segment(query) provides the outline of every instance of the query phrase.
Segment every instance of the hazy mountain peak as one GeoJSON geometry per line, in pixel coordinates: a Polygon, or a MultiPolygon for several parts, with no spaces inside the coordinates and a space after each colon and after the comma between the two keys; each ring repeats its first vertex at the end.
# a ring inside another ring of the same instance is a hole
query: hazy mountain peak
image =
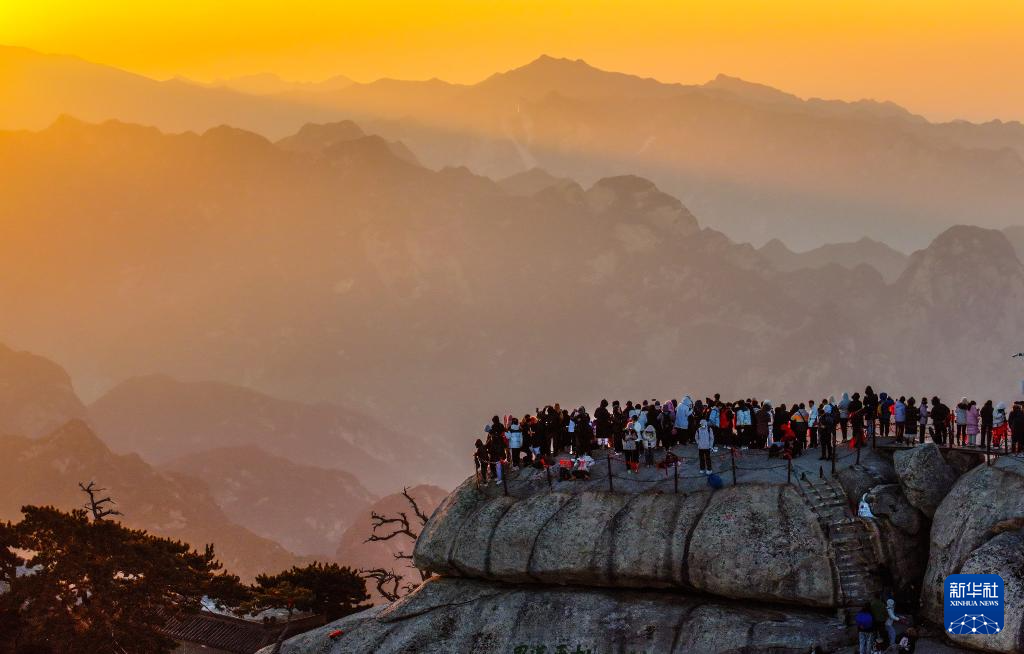
{"type": "Polygon", "coordinates": [[[962,266],[966,264],[968,258],[979,263],[986,259],[992,259],[992,265],[1005,265],[1015,269],[1020,268],[1021,264],[1017,259],[1012,246],[1004,233],[998,230],[966,225],[954,225],[938,235],[927,249],[914,253],[917,256],[948,260],[951,265],[962,266]]]}
{"type": "Polygon", "coordinates": [[[322,124],[316,123],[306,123],[294,134],[277,141],[278,146],[287,150],[309,152],[320,152],[337,143],[357,139],[366,135],[364,131],[354,122],[350,120],[322,124]]]}
{"type": "Polygon", "coordinates": [[[704,84],[705,88],[725,91],[744,98],[764,102],[800,102],[798,97],[764,84],[749,82],[737,77],[728,76],[720,73],[712,80],[704,84]]]}
{"type": "Polygon", "coordinates": [[[95,450],[109,455],[109,449],[84,420],[75,417],[41,439],[39,443],[52,446],[62,451],[70,453],[90,451],[95,450]]]}
{"type": "Polygon", "coordinates": [[[762,246],[759,250],[762,254],[770,259],[774,259],[780,257],[787,257],[795,254],[784,242],[777,238],[773,238],[762,246]]]}
{"type": "Polygon", "coordinates": [[[110,139],[114,138],[127,139],[142,137],[157,137],[163,134],[158,128],[120,121],[115,119],[111,119],[96,123],[85,121],[69,114],[61,114],[42,132],[62,138],[75,137],[91,137],[110,139]]]}
{"type": "Polygon", "coordinates": [[[83,417],[87,411],[75,393],[68,373],[59,365],[43,357],[27,352],[17,351],[0,344],[0,433],[11,433],[31,437],[44,435],[71,418],[83,417]]]}
{"type": "Polygon", "coordinates": [[[687,233],[697,232],[699,228],[696,219],[678,199],[659,190],[653,182],[645,178],[633,175],[624,175],[600,179],[584,194],[588,206],[597,213],[611,215],[618,220],[637,220],[656,223],[663,227],[671,227],[687,233]]]}
{"type": "Polygon", "coordinates": [[[657,80],[618,72],[606,71],[592,66],[580,58],[575,60],[543,55],[525,65],[505,72],[493,74],[474,88],[479,91],[512,95],[517,98],[538,99],[553,93],[576,99],[595,99],[607,97],[634,98],[669,95],[677,93],[681,85],[665,84],[657,80]]]}
{"type": "Polygon", "coordinates": [[[207,130],[201,135],[204,141],[211,144],[256,150],[262,150],[269,149],[272,145],[268,139],[256,133],[227,125],[220,125],[207,130]]]}
{"type": "Polygon", "coordinates": [[[558,177],[539,167],[534,167],[530,169],[496,181],[505,191],[513,195],[524,196],[531,196],[541,191],[556,187],[563,187],[575,183],[572,179],[558,177]]]}
{"type": "Polygon", "coordinates": [[[323,150],[324,156],[330,159],[348,159],[353,158],[363,163],[374,163],[386,165],[410,165],[419,167],[419,163],[414,154],[400,142],[390,142],[377,135],[368,135],[349,140],[345,140],[337,142],[323,150]]]}
{"type": "Polygon", "coordinates": [[[906,269],[897,282],[897,288],[925,303],[940,307],[968,311],[977,311],[977,317],[985,324],[1024,300],[1024,269],[1007,237],[1001,231],[957,224],[938,235],[928,247],[912,254],[906,269]]]}

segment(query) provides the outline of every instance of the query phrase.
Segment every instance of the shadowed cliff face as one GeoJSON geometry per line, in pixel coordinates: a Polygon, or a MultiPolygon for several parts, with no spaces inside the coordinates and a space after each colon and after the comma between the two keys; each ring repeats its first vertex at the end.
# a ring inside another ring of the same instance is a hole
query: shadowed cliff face
{"type": "Polygon", "coordinates": [[[923,612],[931,620],[941,623],[943,619],[943,601],[942,584],[948,574],[1001,574],[1005,585],[1005,616],[1001,632],[980,642],[968,636],[951,636],[960,646],[981,648],[996,652],[1020,652],[1024,646],[1024,559],[1024,462],[1015,457],[1002,457],[992,466],[979,466],[961,476],[937,508],[931,532],[930,555],[921,597],[923,612]]]}
{"type": "Polygon", "coordinates": [[[614,592],[583,587],[531,587],[434,577],[413,594],[385,608],[376,608],[289,640],[281,651],[286,654],[339,653],[354,651],[397,652],[479,652],[490,654],[515,652],[517,647],[544,647],[552,653],[560,646],[599,653],[610,651],[709,654],[764,652],[803,652],[815,643],[832,652],[847,641],[845,628],[835,617],[812,611],[751,608],[668,593],[619,590],[614,592]],[[345,634],[333,640],[328,635],[339,628],[345,634]]]}
{"type": "Polygon", "coordinates": [[[520,583],[573,584],[618,587],[675,587],[727,597],[789,602],[811,606],[834,606],[842,592],[832,584],[834,579],[828,543],[815,515],[792,487],[757,484],[739,485],[716,493],[629,495],[606,493],[542,493],[522,500],[502,496],[487,500],[467,483],[439,508],[418,541],[415,553],[417,565],[437,573],[520,583]]]}
{"type": "MultiPolygon", "coordinates": [[[[990,467],[970,456],[976,466],[961,476],[945,461],[952,456],[931,443],[895,452],[865,449],[858,463],[847,461],[835,479],[797,477],[792,483],[748,481],[716,491],[640,492],[639,478],[623,482],[618,492],[596,490],[602,479],[531,484],[520,480],[515,496],[468,480],[437,508],[417,542],[415,562],[437,573],[414,593],[390,605],[355,615],[289,640],[283,651],[292,654],[367,648],[386,653],[473,649],[488,652],[513,651],[518,645],[580,646],[595,651],[720,652],[801,652],[814,646],[833,652],[855,643],[857,633],[828,611],[808,609],[844,605],[856,611],[881,588],[856,599],[847,595],[859,582],[851,579],[850,556],[862,557],[873,574],[884,567],[901,616],[913,612],[921,588],[924,619],[941,620],[941,589],[944,576],[953,572],[1000,573],[1008,588],[1007,621],[997,639],[958,638],[958,645],[993,652],[1019,652],[1022,612],[1010,605],[1024,576],[1024,507],[1020,506],[1020,462],[1008,455],[990,467]],[[852,517],[851,506],[863,498],[872,517],[852,517]],[[941,499],[933,524],[925,512],[941,499]],[[852,528],[866,535],[851,540],[852,528]]],[[[917,651],[955,651],[933,641],[921,640],[917,651]]],[[[755,475],[771,471],[753,464],[755,475]]]]}

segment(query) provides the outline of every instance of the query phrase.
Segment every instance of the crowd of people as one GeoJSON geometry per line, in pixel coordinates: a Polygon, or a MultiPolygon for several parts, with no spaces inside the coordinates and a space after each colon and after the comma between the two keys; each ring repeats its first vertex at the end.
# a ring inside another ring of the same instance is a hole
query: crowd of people
{"type": "Polygon", "coordinates": [[[862,392],[775,406],[771,401],[752,398],[723,401],[719,394],[695,401],[688,395],[679,400],[628,402],[602,400],[592,415],[582,406],[569,410],[555,403],[519,418],[494,416],[485,429],[485,439],[476,439],[474,459],[479,479],[501,481],[504,467],[543,466],[554,456],[564,453],[572,454],[572,477],[589,477],[593,448],[610,448],[622,454],[631,471],[636,472],[641,464],[655,466],[655,451],[696,444],[701,474],[713,474],[711,454],[718,446],[743,449],[765,448],[771,456],[802,456],[815,451],[822,460],[832,459],[837,444],[855,447],[866,445],[870,439],[892,437],[897,444],[912,445],[930,440],[940,446],[991,448],[1015,452],[1024,451],[1024,402],[1015,402],[1009,412],[1005,403],[986,401],[981,405],[964,397],[951,408],[938,397],[891,396],[868,387],[862,392]]]}

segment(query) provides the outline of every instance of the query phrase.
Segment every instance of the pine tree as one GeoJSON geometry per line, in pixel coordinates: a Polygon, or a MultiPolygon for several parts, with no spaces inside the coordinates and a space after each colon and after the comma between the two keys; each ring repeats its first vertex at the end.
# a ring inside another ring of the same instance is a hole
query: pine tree
{"type": "Polygon", "coordinates": [[[369,599],[365,589],[365,580],[353,570],[334,563],[326,564],[316,562],[303,567],[295,567],[274,575],[258,575],[253,590],[254,595],[258,598],[253,604],[253,608],[288,608],[289,599],[294,609],[326,616],[329,622],[370,607],[361,603],[369,599]],[[295,589],[308,591],[287,594],[295,589]]]}
{"type": "Polygon", "coordinates": [[[23,507],[23,520],[0,531],[0,570],[7,571],[11,546],[29,552],[26,563],[32,573],[8,580],[9,591],[0,596],[0,615],[5,615],[5,637],[0,639],[0,654],[46,654],[70,651],[88,653],[161,654],[173,651],[175,643],[157,631],[169,617],[200,609],[203,596],[210,595],[234,603],[247,593],[237,578],[222,572],[211,545],[199,552],[184,543],[151,535],[144,531],[130,529],[113,520],[91,519],[87,510],[64,512],[52,507],[23,507]]]}

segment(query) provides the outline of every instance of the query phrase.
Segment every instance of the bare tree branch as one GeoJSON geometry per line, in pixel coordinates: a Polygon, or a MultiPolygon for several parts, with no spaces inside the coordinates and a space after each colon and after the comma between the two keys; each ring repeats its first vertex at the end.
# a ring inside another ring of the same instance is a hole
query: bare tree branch
{"type": "MultiPolygon", "coordinates": [[[[412,520],[406,512],[400,510],[395,517],[371,512],[371,519],[373,523],[371,534],[364,542],[379,542],[388,541],[401,536],[408,538],[413,544],[418,539],[419,532],[428,520],[428,516],[421,510],[416,500],[409,492],[408,487],[403,487],[402,494],[412,510],[414,516],[412,520]]],[[[393,601],[417,588],[415,584],[407,583],[403,584],[404,577],[382,568],[361,571],[365,577],[376,581],[378,592],[389,601],[393,601]]],[[[392,554],[396,561],[412,561],[414,556],[401,549],[392,554]]],[[[430,576],[427,571],[416,568],[422,582],[430,576]]]]}
{"type": "Polygon", "coordinates": [[[417,501],[408,493],[408,487],[404,487],[402,493],[402,494],[415,512],[416,516],[420,522],[420,527],[424,526],[428,520],[428,516],[424,514],[418,505],[417,501]]]}
{"type": "Polygon", "coordinates": [[[408,517],[405,512],[400,512],[397,517],[388,517],[371,511],[371,518],[374,523],[371,534],[365,542],[373,542],[389,540],[401,535],[407,536],[414,541],[418,538],[418,534],[412,531],[408,517]],[[377,533],[377,530],[390,525],[398,525],[397,527],[393,527],[391,531],[382,535],[377,533]]]}
{"type": "Polygon", "coordinates": [[[109,496],[97,499],[96,495],[108,490],[104,488],[96,488],[94,481],[90,481],[86,486],[81,482],[78,484],[81,490],[88,495],[89,501],[83,507],[92,513],[94,520],[101,520],[109,515],[120,516],[124,513],[110,507],[117,503],[109,496]]]}
{"type": "Polygon", "coordinates": [[[376,568],[372,569],[362,569],[358,572],[365,578],[374,580],[379,594],[390,602],[394,602],[403,595],[413,589],[409,584],[402,586],[403,576],[396,573],[392,570],[386,570],[382,568],[376,568]],[[403,589],[405,593],[400,593],[403,589]]]}

